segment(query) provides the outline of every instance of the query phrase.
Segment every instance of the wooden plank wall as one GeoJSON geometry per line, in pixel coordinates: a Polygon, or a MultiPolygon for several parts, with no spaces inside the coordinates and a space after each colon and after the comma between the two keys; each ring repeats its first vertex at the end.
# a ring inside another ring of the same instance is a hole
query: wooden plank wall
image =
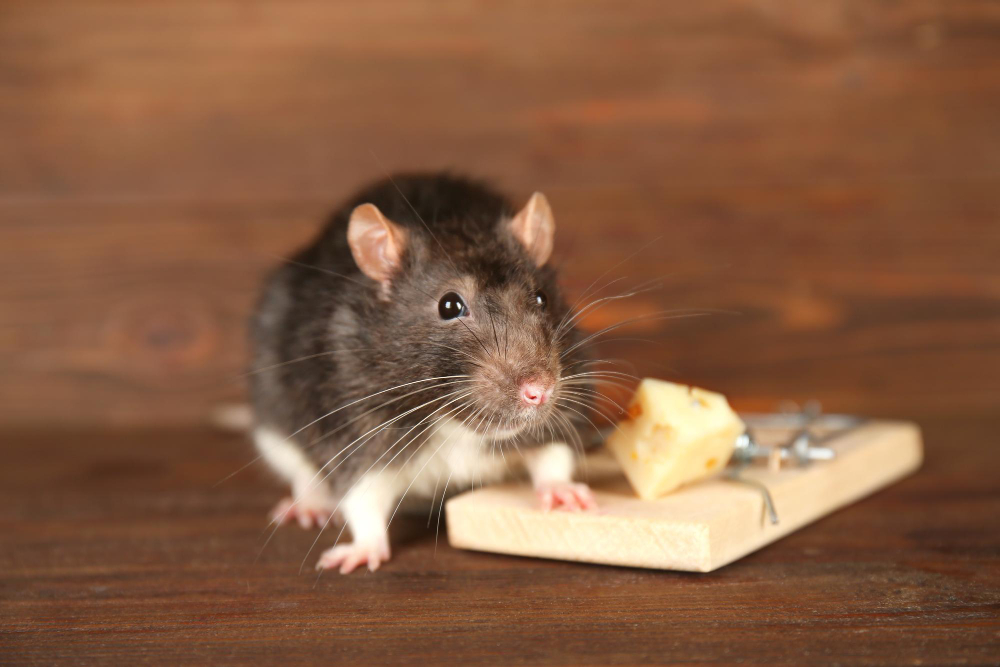
{"type": "Polygon", "coordinates": [[[1000,5],[989,1],[808,3],[779,1],[486,3],[469,1],[129,2],[82,0],[0,3],[0,421],[20,426],[143,425],[185,426],[202,422],[214,404],[240,399],[245,320],[262,272],[306,239],[338,199],[386,170],[451,168],[487,177],[521,198],[538,188],[550,195],[560,227],[559,251],[569,291],[579,292],[605,270],[631,284],[663,276],[664,288],[587,322],[592,327],[657,309],[684,306],[732,309],[742,314],[634,326],[629,335],[654,342],[619,349],[643,373],[693,381],[729,393],[741,408],[767,408],[782,399],[820,398],[828,408],[891,416],[986,415],[1000,403],[1000,5]],[[614,266],[645,245],[639,260],[614,266]]]}

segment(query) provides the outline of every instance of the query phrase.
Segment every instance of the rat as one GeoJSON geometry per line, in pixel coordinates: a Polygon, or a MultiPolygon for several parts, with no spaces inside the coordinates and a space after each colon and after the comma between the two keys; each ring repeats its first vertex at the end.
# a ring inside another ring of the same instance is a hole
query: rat
{"type": "Polygon", "coordinates": [[[295,520],[305,528],[328,525],[335,515],[351,533],[351,541],[324,551],[316,567],[348,573],[363,564],[373,571],[390,558],[388,525],[405,496],[435,500],[443,478],[445,490],[497,481],[520,468],[526,469],[543,510],[589,511],[597,505],[588,485],[574,481],[579,428],[591,403],[579,334],[550,262],[556,225],[546,196],[535,192],[520,210],[485,183],[447,174],[412,174],[387,178],[360,191],[335,213],[316,238],[266,279],[251,325],[251,395],[254,414],[253,440],[262,457],[293,491],[275,507],[271,518],[277,525],[295,520]]]}

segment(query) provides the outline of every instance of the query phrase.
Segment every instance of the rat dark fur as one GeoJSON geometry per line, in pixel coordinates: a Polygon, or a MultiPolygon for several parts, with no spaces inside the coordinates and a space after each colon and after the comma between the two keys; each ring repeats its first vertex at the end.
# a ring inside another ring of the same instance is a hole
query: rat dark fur
{"type": "Polygon", "coordinates": [[[319,567],[338,567],[345,573],[365,562],[373,570],[389,557],[387,525],[405,495],[434,499],[438,491],[501,478],[512,466],[525,465],[545,508],[589,509],[595,504],[588,488],[573,482],[575,431],[589,404],[583,356],[573,347],[579,338],[549,262],[554,224],[548,202],[538,193],[519,212],[504,197],[479,182],[446,175],[412,175],[379,182],[361,191],[336,212],[316,239],[268,277],[251,326],[253,353],[251,390],[256,419],[255,441],[265,460],[292,485],[293,496],[280,503],[273,516],[278,523],[295,518],[305,527],[327,524],[335,512],[342,515],[354,541],[331,548],[320,559],[319,567]]]}

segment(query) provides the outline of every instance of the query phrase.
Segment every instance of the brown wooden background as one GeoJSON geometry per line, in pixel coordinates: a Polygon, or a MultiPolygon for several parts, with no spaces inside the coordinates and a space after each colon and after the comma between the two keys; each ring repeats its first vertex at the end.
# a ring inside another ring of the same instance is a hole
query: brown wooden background
{"type": "Polygon", "coordinates": [[[995,3],[732,2],[531,3],[83,2],[4,3],[0,14],[0,334],[4,349],[0,401],[4,422],[145,425],[198,423],[215,402],[240,398],[245,319],[262,271],[310,236],[326,212],[350,191],[387,170],[450,168],[488,177],[521,198],[538,188],[548,193],[557,213],[567,286],[576,291],[654,238],[642,258],[614,272],[633,284],[662,275],[667,288],[590,323],[677,306],[724,308],[743,313],[643,328],[655,342],[628,353],[642,374],[675,376],[723,389],[742,405],[765,407],[784,398],[817,397],[831,408],[916,417],[929,413],[977,414],[997,410],[1000,394],[1000,9],[995,3]]]}
{"type": "MultiPolygon", "coordinates": [[[[433,618],[469,619],[481,633],[458,641],[455,661],[484,658],[477,650],[520,641],[524,662],[544,661],[547,637],[561,637],[563,662],[734,659],[840,655],[865,660],[983,661],[997,655],[1000,384],[1000,3],[970,0],[900,2],[739,0],[697,2],[235,1],[0,1],[0,444],[5,450],[3,534],[13,536],[0,551],[2,614],[26,661],[110,650],[116,640],[131,642],[132,657],[177,656],[187,639],[218,660],[264,655],[317,659],[328,646],[317,636],[289,645],[275,628],[293,626],[333,633],[331,599],[350,601],[354,640],[381,626],[392,657],[441,647],[444,629],[433,618]],[[726,392],[740,408],[768,409],[785,399],[819,398],[827,409],[916,419],[927,428],[928,465],[916,479],[706,579],[443,552],[438,560],[422,541],[361,587],[332,576],[316,591],[292,575],[310,536],[284,537],[270,563],[236,576],[211,564],[238,562],[277,493],[256,476],[215,491],[211,484],[247,457],[246,443],[202,429],[215,405],[241,400],[245,320],[262,272],[309,237],[340,198],[386,171],[441,168],[485,176],[520,198],[542,189],[555,207],[566,287],[577,293],[608,268],[627,285],[662,276],[665,288],[587,320],[590,328],[666,307],[718,308],[742,313],[637,326],[603,352],[630,360],[641,374],[685,380],[726,392]],[[721,649],[697,633],[700,627],[729,633],[721,649]],[[392,614],[403,608],[420,632],[409,636],[392,614]],[[553,602],[582,590],[570,613],[553,602]],[[593,622],[612,632],[597,651],[593,622]],[[127,591],[125,609],[99,591],[127,591]],[[151,627],[165,643],[141,639],[151,627]],[[638,260],[614,266],[648,244],[638,260]]],[[[356,645],[340,656],[373,659],[356,645]]]]}

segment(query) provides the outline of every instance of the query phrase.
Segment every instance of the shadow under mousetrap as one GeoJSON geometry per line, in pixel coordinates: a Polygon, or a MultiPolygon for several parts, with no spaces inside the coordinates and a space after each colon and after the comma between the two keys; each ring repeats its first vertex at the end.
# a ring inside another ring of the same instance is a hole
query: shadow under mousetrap
{"type": "Polygon", "coordinates": [[[738,440],[735,454],[723,475],[682,488],[662,498],[650,501],[638,498],[610,454],[602,450],[589,457],[581,472],[588,476],[600,509],[594,512],[541,511],[532,488],[522,483],[497,485],[455,496],[445,504],[449,542],[454,547],[516,555],[646,568],[707,572],[717,569],[914,472],[922,462],[923,451],[919,428],[911,422],[866,420],[838,415],[813,416],[803,415],[743,415],[749,430],[738,440]]]}

